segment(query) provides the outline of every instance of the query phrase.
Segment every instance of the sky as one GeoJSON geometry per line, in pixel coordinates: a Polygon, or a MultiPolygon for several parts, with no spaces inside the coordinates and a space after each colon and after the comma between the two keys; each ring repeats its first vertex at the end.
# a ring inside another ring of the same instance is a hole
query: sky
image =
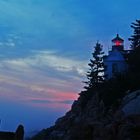
{"type": "Polygon", "coordinates": [[[111,39],[115,37],[118,32],[125,41],[125,47],[128,48],[129,46],[128,38],[132,35],[132,30],[130,27],[131,23],[140,18],[140,7],[139,9],[140,1],[138,0],[78,0],[1,0],[0,3],[0,109],[0,114],[1,122],[0,129],[5,130],[14,131],[20,122],[25,125],[26,132],[34,132],[47,127],[53,124],[57,118],[65,114],[70,108],[72,102],[78,98],[78,93],[83,89],[83,85],[82,81],[86,79],[85,75],[88,68],[88,63],[95,44],[98,40],[103,45],[105,52],[111,47],[111,39]]]}

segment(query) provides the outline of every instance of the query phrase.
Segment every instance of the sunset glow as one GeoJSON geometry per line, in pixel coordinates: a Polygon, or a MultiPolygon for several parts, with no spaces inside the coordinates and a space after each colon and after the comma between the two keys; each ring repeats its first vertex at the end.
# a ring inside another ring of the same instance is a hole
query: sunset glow
{"type": "MultiPolygon", "coordinates": [[[[70,109],[72,103],[79,97],[78,93],[82,90],[85,85],[82,81],[85,81],[86,77],[86,73],[88,70],[88,65],[93,49],[94,44],[99,40],[103,45],[105,52],[107,52],[111,46],[111,40],[116,33],[116,29],[119,29],[119,34],[121,34],[125,41],[125,45],[130,46],[127,38],[131,35],[130,23],[138,17],[140,12],[139,4],[140,5],[139,0],[129,0],[125,1],[120,0],[116,1],[108,0],[107,2],[102,0],[60,0],[1,0],[0,3],[0,105],[1,109],[0,114],[0,119],[2,119],[1,130],[14,130],[19,123],[23,123],[27,131],[39,130],[39,129],[48,127],[54,123],[56,119],[66,113],[66,111],[70,109]],[[133,10],[139,14],[133,14],[133,10]],[[35,122],[40,122],[39,126],[35,122]]],[[[120,42],[116,42],[117,46],[121,44],[120,42]]]]}

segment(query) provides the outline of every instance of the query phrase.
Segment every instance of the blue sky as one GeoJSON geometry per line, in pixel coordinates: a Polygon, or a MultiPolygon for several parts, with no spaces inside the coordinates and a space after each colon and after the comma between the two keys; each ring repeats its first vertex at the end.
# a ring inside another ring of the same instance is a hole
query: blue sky
{"type": "Polygon", "coordinates": [[[53,123],[58,116],[60,116],[69,109],[73,100],[77,98],[77,93],[81,91],[83,86],[82,82],[85,78],[85,74],[87,70],[87,64],[90,58],[93,47],[98,39],[104,46],[105,51],[111,46],[111,40],[118,32],[121,37],[125,39],[125,48],[129,46],[127,39],[132,33],[130,26],[131,23],[140,17],[140,7],[139,9],[140,1],[138,0],[90,0],[13,0],[1,0],[0,3],[0,97],[1,95],[0,103],[1,109],[0,114],[2,121],[1,130],[14,130],[19,123],[24,123],[27,131],[37,130],[48,126],[53,123]],[[40,125],[35,124],[39,121],[40,125]],[[10,118],[13,118],[12,122],[10,118]]]}

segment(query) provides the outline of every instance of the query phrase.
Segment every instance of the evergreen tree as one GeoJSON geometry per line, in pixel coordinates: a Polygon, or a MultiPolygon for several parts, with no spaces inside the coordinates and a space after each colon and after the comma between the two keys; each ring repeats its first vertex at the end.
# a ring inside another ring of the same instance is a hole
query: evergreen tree
{"type": "Polygon", "coordinates": [[[103,57],[104,53],[102,50],[102,46],[101,44],[97,42],[94,48],[94,52],[92,53],[93,59],[90,59],[90,63],[88,64],[90,68],[88,72],[87,73],[87,77],[88,81],[84,83],[88,84],[87,85],[85,88],[87,89],[96,88],[100,85],[105,81],[105,76],[104,74],[105,70],[105,66],[103,61],[103,57]]]}
{"type": "Polygon", "coordinates": [[[133,22],[131,26],[134,30],[134,34],[129,38],[129,41],[131,41],[131,46],[134,51],[137,47],[140,47],[140,20],[136,20],[136,21],[134,24],[133,22]]]}
{"type": "Polygon", "coordinates": [[[132,81],[131,85],[133,90],[135,90],[140,88],[140,20],[136,20],[134,24],[133,22],[131,26],[132,27],[134,31],[133,35],[129,39],[131,42],[132,51],[131,52],[128,56],[129,71],[128,76],[130,77],[129,81],[132,81]]]}
{"type": "Polygon", "coordinates": [[[140,20],[136,20],[136,22],[134,23],[132,23],[131,27],[132,27],[134,31],[133,35],[129,39],[131,42],[132,51],[129,55],[128,58],[128,62],[130,66],[130,70],[132,70],[134,72],[139,72],[140,70],[140,64],[139,66],[140,62],[140,20]]]}

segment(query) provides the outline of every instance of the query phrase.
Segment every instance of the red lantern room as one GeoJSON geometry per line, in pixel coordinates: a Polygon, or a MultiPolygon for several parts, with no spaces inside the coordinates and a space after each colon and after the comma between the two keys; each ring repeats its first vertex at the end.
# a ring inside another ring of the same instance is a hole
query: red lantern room
{"type": "Polygon", "coordinates": [[[124,50],[124,40],[118,36],[120,35],[118,33],[117,36],[113,39],[112,40],[113,46],[112,44],[112,49],[117,49],[121,51],[124,50]]]}

